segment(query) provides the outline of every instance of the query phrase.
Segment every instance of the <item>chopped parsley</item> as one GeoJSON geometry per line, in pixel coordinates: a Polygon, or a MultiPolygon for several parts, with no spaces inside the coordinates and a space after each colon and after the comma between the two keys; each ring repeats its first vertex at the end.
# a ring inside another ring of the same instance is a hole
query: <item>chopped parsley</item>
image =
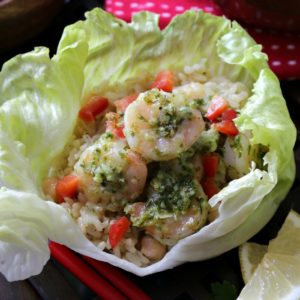
{"type": "Polygon", "coordinates": [[[241,137],[242,136],[238,135],[236,136],[235,136],[230,144],[231,147],[235,149],[236,153],[237,153],[239,158],[242,156],[243,149],[241,143],[241,137]]]}
{"type": "MultiPolygon", "coordinates": [[[[119,161],[116,156],[111,156],[110,150],[112,146],[112,135],[108,132],[103,134],[100,138],[98,142],[91,150],[87,155],[86,158],[81,161],[80,165],[86,174],[90,174],[95,182],[99,184],[99,190],[106,191],[112,193],[116,192],[124,187],[126,183],[125,179],[123,175],[123,166],[120,165],[119,161]]],[[[126,156],[127,147],[125,146],[120,148],[116,154],[126,163],[124,159],[126,156]]]]}
{"type": "Polygon", "coordinates": [[[184,120],[190,120],[193,116],[191,108],[185,106],[178,109],[171,103],[168,103],[170,104],[160,107],[160,111],[158,119],[153,122],[151,124],[157,135],[160,137],[166,138],[167,137],[171,138],[175,135],[177,131],[179,126],[181,125],[184,120]]]}
{"type": "Polygon", "coordinates": [[[204,116],[207,111],[210,101],[211,103],[212,96],[206,96],[202,98],[196,98],[191,100],[190,102],[190,106],[195,109],[199,110],[202,114],[204,116]]]}
{"type": "Polygon", "coordinates": [[[158,211],[170,213],[176,213],[186,211],[189,207],[192,200],[196,194],[196,187],[191,177],[187,177],[175,174],[170,174],[164,171],[160,171],[154,179],[150,182],[149,197],[147,204],[147,208],[155,207],[158,211]]]}
{"type": "MultiPolygon", "coordinates": [[[[192,119],[193,115],[192,109],[189,105],[178,107],[174,104],[174,95],[172,94],[161,92],[156,89],[152,89],[144,94],[143,99],[147,104],[157,106],[159,111],[158,118],[153,119],[148,121],[150,125],[158,137],[167,138],[171,138],[175,135],[178,130],[178,128],[184,120],[188,120],[192,119]]],[[[139,119],[143,121],[147,121],[141,116],[138,116],[139,119]]]]}
{"type": "Polygon", "coordinates": [[[144,226],[156,224],[159,219],[163,219],[167,217],[175,216],[175,217],[186,212],[191,206],[193,200],[197,199],[198,190],[196,184],[191,176],[183,176],[183,174],[176,174],[161,170],[160,170],[154,178],[150,181],[148,191],[148,198],[146,205],[145,212],[140,216],[131,218],[135,226],[144,226]]]}
{"type": "Polygon", "coordinates": [[[217,131],[212,128],[208,129],[210,130],[203,131],[199,138],[198,139],[193,145],[193,146],[186,151],[181,153],[178,157],[181,160],[185,160],[192,157],[193,156],[197,153],[203,154],[206,153],[214,152],[218,149],[219,151],[219,147],[218,145],[220,137],[220,135],[217,131]]]}
{"type": "Polygon", "coordinates": [[[102,158],[96,153],[99,151],[95,151],[93,154],[92,160],[84,164],[84,168],[87,173],[91,174],[95,182],[99,183],[99,188],[110,192],[114,193],[121,189],[125,186],[125,180],[121,169],[113,165],[108,159],[102,158]]]}
{"type": "Polygon", "coordinates": [[[201,110],[203,106],[204,104],[205,106],[205,102],[203,98],[195,98],[197,99],[193,99],[191,105],[196,109],[201,110]]]}
{"type": "Polygon", "coordinates": [[[114,135],[110,132],[105,132],[103,135],[103,139],[109,139],[107,140],[112,139],[114,138],[114,135]]]}

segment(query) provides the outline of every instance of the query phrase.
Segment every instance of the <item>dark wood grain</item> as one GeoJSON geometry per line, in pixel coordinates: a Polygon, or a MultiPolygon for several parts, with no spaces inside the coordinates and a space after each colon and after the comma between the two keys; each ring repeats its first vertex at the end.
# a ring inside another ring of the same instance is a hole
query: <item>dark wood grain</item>
{"type": "Polygon", "coordinates": [[[0,300],[41,300],[41,299],[33,287],[32,287],[28,281],[23,281],[9,282],[3,277],[1,273],[0,274],[0,300]]]}
{"type": "Polygon", "coordinates": [[[23,281],[9,282],[0,274],[0,300],[66,300],[70,299],[75,300],[80,300],[82,299],[77,292],[69,283],[65,276],[56,268],[52,261],[49,261],[44,268],[42,273],[38,275],[23,281]]]}
{"type": "Polygon", "coordinates": [[[69,299],[76,300],[80,300],[79,296],[66,279],[63,275],[55,266],[50,260],[44,268],[42,273],[36,276],[29,278],[29,281],[43,300],[65,300],[69,299]]]}

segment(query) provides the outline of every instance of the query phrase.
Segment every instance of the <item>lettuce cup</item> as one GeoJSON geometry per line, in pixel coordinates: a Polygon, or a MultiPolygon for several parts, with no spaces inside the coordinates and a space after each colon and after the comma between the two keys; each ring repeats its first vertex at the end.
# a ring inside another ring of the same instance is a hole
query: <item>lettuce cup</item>
{"type": "Polygon", "coordinates": [[[126,23],[98,8],[86,13],[86,19],[65,28],[55,55],[51,59],[47,48],[39,47],[30,52],[16,56],[4,64],[0,77],[0,216],[0,270],[9,281],[23,279],[41,272],[50,255],[48,240],[63,244],[80,253],[111,264],[141,276],[169,269],[185,262],[203,260],[219,255],[243,243],[256,233],[270,220],[291,186],[295,175],[293,148],[296,137],[296,130],[291,120],[276,77],[268,67],[267,57],[256,43],[237,23],[199,11],[190,11],[178,16],[162,31],[158,26],[158,16],[149,12],[135,14],[131,23],[126,23]]]}

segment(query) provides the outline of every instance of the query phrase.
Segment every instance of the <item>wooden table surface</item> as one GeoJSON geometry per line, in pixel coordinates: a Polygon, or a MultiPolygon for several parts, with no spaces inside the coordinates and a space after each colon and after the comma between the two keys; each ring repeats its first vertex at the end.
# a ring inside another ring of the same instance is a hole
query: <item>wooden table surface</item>
{"type": "Polygon", "coordinates": [[[42,273],[36,276],[32,277],[27,280],[18,281],[16,282],[8,283],[4,277],[0,273],[0,300],[45,300],[66,299],[79,300],[83,298],[74,288],[55,264],[51,259],[46,265],[42,273]]]}

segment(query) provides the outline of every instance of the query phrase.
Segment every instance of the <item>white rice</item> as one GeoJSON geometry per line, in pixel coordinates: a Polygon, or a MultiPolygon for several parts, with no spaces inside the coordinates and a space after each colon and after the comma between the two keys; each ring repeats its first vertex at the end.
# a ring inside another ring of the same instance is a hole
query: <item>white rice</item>
{"type": "MultiPolygon", "coordinates": [[[[102,250],[111,251],[114,255],[125,259],[139,266],[147,266],[152,262],[137,249],[139,229],[131,228],[124,239],[112,250],[108,238],[108,232],[110,225],[114,222],[117,217],[106,217],[104,209],[100,204],[89,201],[84,194],[79,193],[77,201],[70,199],[66,199],[66,202],[62,204],[76,221],[83,232],[94,244],[102,250]]],[[[225,98],[234,109],[239,109],[244,103],[249,96],[249,92],[244,84],[237,82],[232,82],[223,77],[215,77],[211,78],[207,72],[206,63],[206,59],[202,59],[200,62],[192,66],[186,66],[182,72],[175,74],[175,80],[176,86],[183,85],[193,82],[200,83],[199,87],[203,90],[207,96],[219,95],[225,98]]],[[[54,174],[59,177],[65,176],[71,172],[83,151],[94,143],[100,137],[99,133],[93,136],[85,134],[81,137],[73,139],[66,148],[65,151],[68,155],[63,156],[53,169],[54,174]]],[[[132,83],[131,90],[124,92],[124,89],[118,88],[113,92],[108,92],[105,96],[113,101],[125,96],[133,91],[138,92],[148,89],[150,80],[145,80],[142,84],[137,81],[132,83]]],[[[102,120],[102,128],[104,128],[104,121],[102,120]]]]}
{"type": "Polygon", "coordinates": [[[201,59],[198,63],[192,66],[185,66],[183,72],[178,72],[180,73],[175,74],[175,81],[176,85],[183,85],[192,82],[198,82],[202,83],[206,82],[209,78],[207,71],[206,62],[208,61],[205,59],[201,59]]]}
{"type": "Polygon", "coordinates": [[[240,109],[248,98],[249,97],[249,93],[247,87],[243,84],[239,82],[234,83],[223,77],[216,77],[209,81],[205,83],[204,84],[204,89],[206,94],[211,96],[218,95],[226,99],[231,107],[235,109],[240,109]]]}

